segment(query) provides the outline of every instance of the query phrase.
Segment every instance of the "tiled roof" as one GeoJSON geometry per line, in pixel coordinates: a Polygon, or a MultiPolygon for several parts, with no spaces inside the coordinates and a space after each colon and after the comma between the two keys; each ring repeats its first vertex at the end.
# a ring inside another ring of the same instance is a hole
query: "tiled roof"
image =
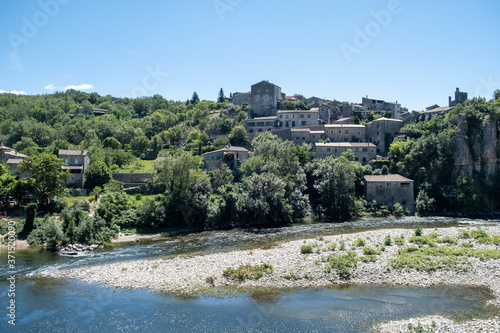
{"type": "Polygon", "coordinates": [[[212,153],[221,152],[248,152],[247,148],[235,146],[230,146],[232,147],[225,147],[225,148],[213,151],[204,153],[203,155],[212,154],[212,153]]]}
{"type": "Polygon", "coordinates": [[[19,153],[15,151],[11,150],[12,151],[4,152],[5,155],[15,158],[20,158],[22,159],[27,157],[26,155],[19,153]]]}
{"type": "Polygon", "coordinates": [[[370,175],[364,176],[365,180],[368,182],[413,182],[413,180],[409,179],[398,174],[392,174],[390,175],[370,175]]]}
{"type": "Polygon", "coordinates": [[[58,152],[59,157],[61,155],[81,156],[85,155],[89,152],[88,151],[82,150],[64,150],[60,149],[58,152]]]}
{"type": "Polygon", "coordinates": [[[14,158],[12,159],[7,159],[6,164],[10,164],[12,165],[16,164],[16,165],[24,161],[22,160],[24,159],[18,159],[14,158]]]}

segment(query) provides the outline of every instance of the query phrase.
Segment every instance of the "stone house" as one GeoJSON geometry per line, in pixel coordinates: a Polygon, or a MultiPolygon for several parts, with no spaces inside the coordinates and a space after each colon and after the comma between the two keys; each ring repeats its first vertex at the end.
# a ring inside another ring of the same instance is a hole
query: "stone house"
{"type": "Polygon", "coordinates": [[[235,92],[232,96],[232,104],[239,107],[246,103],[247,103],[249,107],[251,104],[251,93],[249,92],[245,93],[235,92]]]}
{"type": "Polygon", "coordinates": [[[315,143],[315,150],[309,154],[313,158],[324,158],[333,155],[337,157],[341,156],[342,153],[348,151],[349,149],[353,151],[355,157],[355,161],[363,163],[369,163],[371,160],[376,159],[376,146],[370,143],[361,143],[339,142],[333,142],[331,143],[315,143]]]}
{"type": "Polygon", "coordinates": [[[315,110],[279,110],[276,115],[278,120],[277,126],[280,128],[289,128],[304,127],[315,126],[320,125],[322,121],[319,118],[319,113],[317,109],[315,110]]]}
{"type": "Polygon", "coordinates": [[[330,141],[335,142],[347,142],[356,141],[356,139],[361,142],[366,142],[366,128],[364,125],[354,124],[324,124],[325,135],[330,141]]]}
{"type": "Polygon", "coordinates": [[[392,207],[396,202],[400,203],[404,209],[413,214],[415,205],[414,198],[414,181],[397,174],[390,175],[368,175],[364,177],[365,181],[365,198],[368,202],[375,200],[380,205],[384,205],[392,207]]]}
{"type": "Polygon", "coordinates": [[[248,133],[253,134],[251,133],[256,133],[276,130],[277,128],[277,116],[270,116],[268,117],[259,117],[245,120],[245,125],[248,133]]]}
{"type": "Polygon", "coordinates": [[[62,170],[68,170],[70,174],[66,182],[67,185],[71,185],[81,187],[83,187],[85,181],[84,176],[85,170],[89,167],[91,160],[89,152],[84,150],[64,150],[60,149],[58,152],[58,157],[63,160],[66,165],[61,167],[62,170]]]}
{"type": "Polygon", "coordinates": [[[281,93],[281,87],[278,86],[265,80],[251,86],[251,104],[250,106],[252,110],[251,113],[251,117],[265,117],[272,116],[276,115],[278,104],[281,100],[285,98],[285,94],[281,93]]]}
{"type": "Polygon", "coordinates": [[[221,167],[222,163],[226,163],[231,170],[237,170],[238,166],[238,162],[242,162],[249,158],[249,152],[246,148],[242,147],[234,146],[227,146],[225,148],[209,152],[203,154],[204,168],[207,171],[211,171],[217,169],[221,167]]]}
{"type": "Polygon", "coordinates": [[[400,131],[404,124],[403,120],[396,119],[392,119],[383,117],[367,123],[366,128],[366,134],[368,141],[375,144],[381,153],[386,153],[392,140],[400,131]],[[389,139],[388,144],[386,147],[386,135],[390,136],[390,141],[389,139]]]}
{"type": "Polygon", "coordinates": [[[25,178],[30,176],[26,173],[19,174],[19,165],[27,156],[23,154],[19,153],[13,149],[6,146],[5,147],[1,141],[0,144],[0,161],[2,161],[13,170],[17,171],[17,174],[18,172],[20,178],[25,178]]]}
{"type": "Polygon", "coordinates": [[[383,100],[374,99],[366,97],[362,98],[362,101],[363,111],[373,112],[388,111],[392,112],[392,119],[400,119],[401,115],[401,104],[396,102],[387,102],[383,100]]]}
{"type": "Polygon", "coordinates": [[[323,130],[314,130],[310,128],[292,128],[290,137],[293,142],[297,145],[301,145],[304,143],[315,143],[325,139],[325,131],[323,130]]]}

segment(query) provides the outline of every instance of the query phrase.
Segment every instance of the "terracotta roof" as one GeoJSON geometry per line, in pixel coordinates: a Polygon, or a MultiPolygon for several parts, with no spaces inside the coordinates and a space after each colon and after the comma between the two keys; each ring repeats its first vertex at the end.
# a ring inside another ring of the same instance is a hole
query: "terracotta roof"
{"type": "Polygon", "coordinates": [[[65,155],[80,156],[88,154],[88,151],[82,150],[64,150],[60,149],[58,152],[58,155],[65,155]]]}
{"type": "Polygon", "coordinates": [[[364,176],[365,180],[368,182],[413,182],[413,180],[409,179],[398,174],[392,174],[390,175],[370,175],[364,176]]]}

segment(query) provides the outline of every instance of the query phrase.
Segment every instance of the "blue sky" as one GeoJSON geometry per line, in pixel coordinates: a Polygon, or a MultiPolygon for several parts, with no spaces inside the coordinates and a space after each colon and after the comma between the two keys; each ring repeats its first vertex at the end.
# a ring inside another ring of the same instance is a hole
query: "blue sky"
{"type": "Polygon", "coordinates": [[[500,1],[485,1],[364,0],[354,1],[311,0],[230,0],[140,1],[52,0],[30,1],[3,0],[0,16],[0,91],[34,94],[50,93],[70,87],[119,97],[160,94],[168,99],[187,100],[196,89],[202,99],[215,100],[221,86],[225,92],[249,91],[251,84],[266,79],[280,86],[289,96],[296,93],[358,103],[365,96],[399,102],[411,110],[420,110],[432,104],[445,105],[457,86],[471,96],[491,96],[494,90],[500,88],[499,43],[498,44],[500,1]]]}

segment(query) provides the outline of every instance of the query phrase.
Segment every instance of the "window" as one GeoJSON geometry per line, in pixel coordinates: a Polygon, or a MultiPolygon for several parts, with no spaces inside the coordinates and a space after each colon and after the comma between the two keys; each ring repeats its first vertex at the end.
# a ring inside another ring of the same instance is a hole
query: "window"
{"type": "Polygon", "coordinates": [[[266,94],[264,99],[267,101],[268,99],[268,94],[267,96],[266,94]]]}
{"type": "Polygon", "coordinates": [[[280,115],[279,118],[282,119],[283,117],[283,115],[280,115]]]}
{"type": "Polygon", "coordinates": [[[305,140],[305,137],[302,137],[302,140],[305,140]]]}
{"type": "Polygon", "coordinates": [[[303,126],[307,125],[306,124],[306,121],[302,121],[301,124],[303,126]]]}
{"type": "Polygon", "coordinates": [[[65,164],[68,164],[68,158],[65,158],[64,162],[65,160],[65,164]]]}
{"type": "Polygon", "coordinates": [[[331,150],[331,148],[327,148],[327,152],[330,152],[331,150]]]}
{"type": "Polygon", "coordinates": [[[363,152],[367,152],[368,149],[367,148],[363,148],[362,150],[363,152]]]}
{"type": "Polygon", "coordinates": [[[346,134],[348,134],[348,130],[346,128],[345,133],[346,134]]]}
{"type": "Polygon", "coordinates": [[[78,164],[78,160],[79,159],[75,158],[74,163],[77,164],[78,164]]]}
{"type": "Polygon", "coordinates": [[[288,119],[288,115],[285,115],[285,118],[288,119]]]}
{"type": "Polygon", "coordinates": [[[312,118],[310,117],[312,116],[308,115],[307,114],[308,118],[312,118]]]}
{"type": "Polygon", "coordinates": [[[362,161],[364,162],[362,163],[366,163],[366,157],[363,157],[362,161]]]}
{"type": "Polygon", "coordinates": [[[298,118],[304,118],[304,115],[302,114],[298,116],[300,117],[298,118]]]}
{"type": "Polygon", "coordinates": [[[387,183],[386,186],[389,187],[387,188],[392,187],[392,183],[387,183]]]}
{"type": "Polygon", "coordinates": [[[296,137],[296,140],[299,140],[299,137],[296,137]]]}
{"type": "Polygon", "coordinates": [[[292,127],[295,127],[295,121],[292,121],[292,127]]]}
{"type": "Polygon", "coordinates": [[[402,183],[401,182],[400,187],[410,187],[410,183],[402,183]]]}
{"type": "Polygon", "coordinates": [[[251,129],[250,128],[249,133],[253,133],[253,129],[251,129]]]}
{"type": "Polygon", "coordinates": [[[258,89],[258,93],[260,93],[260,89],[258,89]]]}
{"type": "Polygon", "coordinates": [[[259,95],[258,95],[254,98],[257,100],[259,100],[259,95]]]}

